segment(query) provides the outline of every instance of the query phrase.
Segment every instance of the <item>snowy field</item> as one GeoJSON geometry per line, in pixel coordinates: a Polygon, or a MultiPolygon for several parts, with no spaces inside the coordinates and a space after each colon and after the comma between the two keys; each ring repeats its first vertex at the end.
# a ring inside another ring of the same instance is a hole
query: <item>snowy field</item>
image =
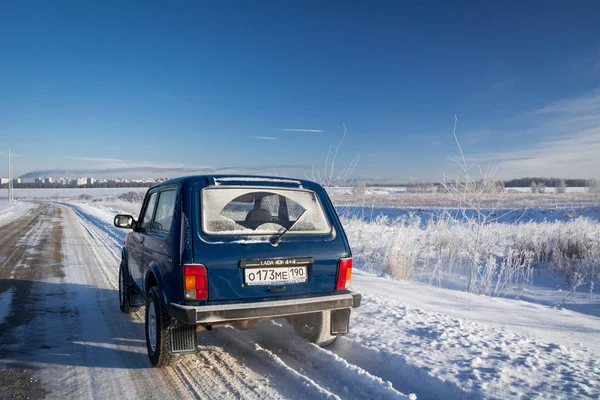
{"type": "MultiPolygon", "coordinates": [[[[480,249],[485,260],[477,279],[476,294],[466,292],[472,239],[467,225],[441,217],[444,213],[438,208],[421,209],[371,208],[366,213],[362,207],[338,208],[352,247],[356,266],[352,287],[364,295],[362,307],[352,312],[351,333],[326,350],[309,345],[296,338],[287,323],[267,322],[245,332],[223,331],[224,341],[239,351],[230,362],[253,365],[257,352],[294,377],[292,381],[313,387],[312,398],[352,398],[366,392],[373,398],[401,398],[405,395],[422,399],[502,398],[545,399],[600,398],[600,346],[597,339],[600,334],[600,298],[594,288],[599,259],[600,224],[597,204],[584,207],[567,206],[562,208],[510,209],[521,218],[507,217],[484,226],[480,249]],[[519,274],[492,275],[503,267],[508,270],[519,274]],[[572,282],[584,273],[589,273],[577,286],[572,282]],[[504,262],[512,254],[513,264],[504,262]]],[[[129,202],[118,198],[126,189],[84,189],[75,193],[62,191],[48,196],[44,190],[27,192],[27,197],[56,202],[71,209],[95,240],[100,240],[110,254],[117,255],[126,232],[113,227],[112,220],[117,212],[137,213],[140,202],[129,202]]],[[[28,212],[29,203],[18,203],[10,208],[0,208],[0,225],[4,214],[11,213],[13,219],[28,212]]],[[[117,264],[108,272],[116,281],[117,264]]],[[[0,305],[12,294],[0,293],[0,305]]],[[[247,392],[239,397],[254,397],[247,392]]]]}
{"type": "MultiPolygon", "coordinates": [[[[366,186],[366,194],[371,195],[407,194],[408,190],[407,186],[366,186]]],[[[355,187],[337,187],[328,189],[333,195],[348,194],[355,192],[355,187]]],[[[503,189],[506,193],[510,193],[512,191],[523,193],[531,193],[531,187],[511,187],[503,189]]],[[[584,187],[569,187],[565,189],[565,193],[588,193],[588,188],[584,187]]],[[[556,193],[556,188],[548,187],[544,190],[548,193],[556,193]]]]}
{"type": "MultiPolygon", "coordinates": [[[[121,193],[132,192],[145,193],[149,188],[57,188],[55,189],[14,189],[14,199],[74,199],[83,195],[87,195],[96,198],[103,198],[118,197],[121,193]]],[[[0,198],[6,197],[6,190],[0,191],[0,198]]]]}
{"type": "MultiPolygon", "coordinates": [[[[410,207],[414,208],[433,207],[456,207],[456,198],[444,193],[408,193],[403,188],[385,187],[367,187],[365,193],[357,192],[355,188],[329,188],[328,192],[336,205],[343,205],[360,206],[365,208],[376,207],[410,207]]],[[[483,200],[483,206],[487,208],[538,208],[596,206],[600,203],[600,193],[590,193],[587,188],[567,188],[566,193],[556,193],[552,190],[548,190],[544,193],[531,193],[530,188],[510,188],[501,193],[489,193],[483,200]]]]}

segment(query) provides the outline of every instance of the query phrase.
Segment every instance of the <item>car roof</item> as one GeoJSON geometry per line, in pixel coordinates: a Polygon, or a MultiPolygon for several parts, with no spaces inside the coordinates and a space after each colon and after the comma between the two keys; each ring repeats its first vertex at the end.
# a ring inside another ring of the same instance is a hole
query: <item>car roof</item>
{"type": "Polygon", "coordinates": [[[320,186],[314,182],[307,180],[273,176],[218,174],[211,174],[209,175],[195,175],[178,177],[170,179],[152,186],[152,188],[172,184],[181,184],[187,187],[195,184],[199,182],[203,182],[208,186],[222,186],[231,185],[240,186],[251,185],[287,187],[298,188],[314,188],[320,186]]]}

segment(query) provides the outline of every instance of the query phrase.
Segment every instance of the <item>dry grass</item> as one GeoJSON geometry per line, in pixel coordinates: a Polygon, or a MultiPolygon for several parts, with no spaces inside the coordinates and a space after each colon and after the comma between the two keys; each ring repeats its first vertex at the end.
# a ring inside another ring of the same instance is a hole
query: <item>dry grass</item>
{"type": "Polygon", "coordinates": [[[498,295],[509,287],[520,287],[531,280],[534,269],[541,263],[551,266],[557,275],[563,276],[568,287],[585,285],[591,289],[600,282],[600,223],[586,218],[580,218],[566,222],[533,222],[518,224],[489,223],[482,226],[477,250],[473,248],[473,226],[448,218],[441,218],[423,225],[417,217],[392,221],[382,217],[368,223],[357,219],[343,219],[343,224],[348,235],[358,265],[372,272],[379,273],[384,272],[398,279],[438,283],[447,276],[468,276],[475,265],[472,291],[476,293],[498,295]]]}

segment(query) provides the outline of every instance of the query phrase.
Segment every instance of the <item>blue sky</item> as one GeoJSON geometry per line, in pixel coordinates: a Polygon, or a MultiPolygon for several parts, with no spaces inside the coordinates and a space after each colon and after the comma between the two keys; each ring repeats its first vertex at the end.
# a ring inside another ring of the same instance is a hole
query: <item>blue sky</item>
{"type": "MultiPolygon", "coordinates": [[[[451,132],[455,114],[459,115],[458,135],[469,158],[482,164],[501,163],[499,177],[546,175],[569,177],[600,177],[600,16],[600,1],[418,2],[277,1],[273,2],[160,2],[150,1],[60,2],[3,2],[0,22],[0,149],[12,148],[16,174],[48,169],[97,170],[155,167],[179,167],[190,171],[204,167],[240,172],[276,173],[291,176],[311,175],[312,167],[322,170],[329,147],[338,145],[345,124],[348,130],[337,163],[341,168],[359,154],[356,178],[404,182],[409,179],[438,180],[453,167],[447,158],[458,156],[451,132]]],[[[0,152],[0,175],[6,176],[5,154],[0,152]]]]}

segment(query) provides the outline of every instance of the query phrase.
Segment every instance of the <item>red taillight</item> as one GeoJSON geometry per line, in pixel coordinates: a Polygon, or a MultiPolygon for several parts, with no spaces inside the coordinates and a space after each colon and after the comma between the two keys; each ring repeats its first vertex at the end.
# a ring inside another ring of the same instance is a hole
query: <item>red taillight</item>
{"type": "Polygon", "coordinates": [[[200,264],[195,265],[184,265],[183,269],[184,275],[184,296],[186,300],[206,300],[208,297],[208,291],[206,267],[200,264]]]}
{"type": "Polygon", "coordinates": [[[350,258],[340,259],[339,264],[337,279],[336,290],[344,290],[349,288],[352,271],[352,259],[350,258]]]}

